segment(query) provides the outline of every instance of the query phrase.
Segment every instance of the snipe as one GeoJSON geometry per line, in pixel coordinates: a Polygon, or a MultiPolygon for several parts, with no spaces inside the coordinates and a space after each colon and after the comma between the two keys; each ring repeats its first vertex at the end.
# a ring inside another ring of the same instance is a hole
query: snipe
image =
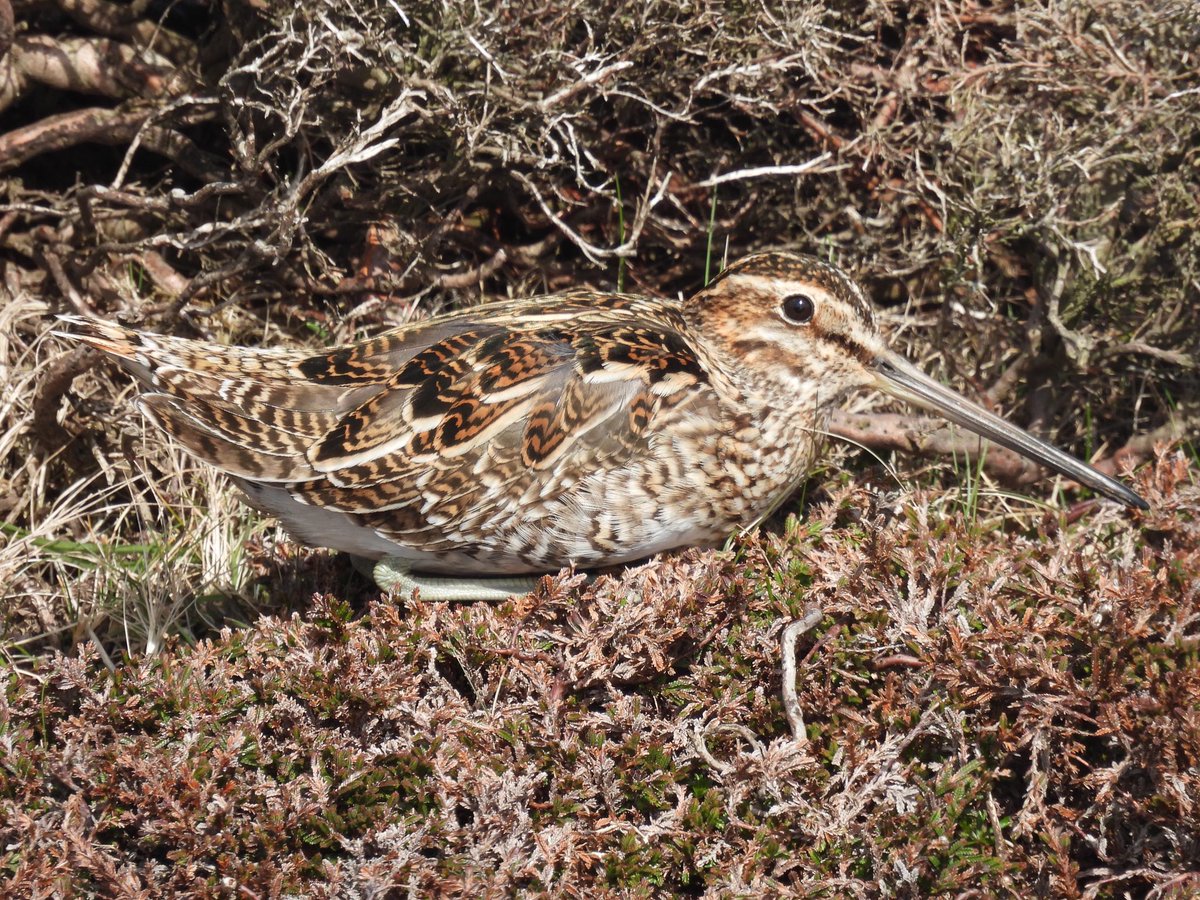
{"type": "Polygon", "coordinates": [[[428,596],[476,596],[520,590],[522,581],[463,581],[463,576],[506,576],[620,564],[683,545],[720,544],[739,529],[762,519],[798,485],[813,462],[826,412],[852,390],[873,387],[927,409],[1128,506],[1147,506],[1133,490],[935,383],[884,344],[864,291],[840,269],[811,257],[766,252],[743,258],[685,302],[585,291],[489,304],[419,322],[328,352],[241,349],[139,332],[92,319],[73,317],[73,336],[119,359],[146,388],[140,403],[147,416],[197,457],[229,474],[257,507],[276,515],[298,539],[377,561],[376,578],[385,588],[410,571],[455,576],[461,588],[419,581],[428,596]]]}

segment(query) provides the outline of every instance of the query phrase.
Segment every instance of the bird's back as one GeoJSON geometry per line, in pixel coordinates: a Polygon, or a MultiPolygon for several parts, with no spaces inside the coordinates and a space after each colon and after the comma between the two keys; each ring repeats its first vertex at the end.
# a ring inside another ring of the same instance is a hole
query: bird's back
{"type": "Polygon", "coordinates": [[[236,348],[136,331],[94,319],[72,318],[73,336],[119,359],[145,387],[141,403],[146,414],[193,455],[233,476],[255,504],[277,515],[301,540],[374,558],[397,555],[423,571],[519,572],[623,562],[680,544],[719,540],[738,522],[696,496],[706,479],[724,477],[720,459],[697,460],[694,436],[711,443],[713,421],[724,415],[702,354],[673,301],[579,292],[527,301],[501,302],[403,327],[370,339],[321,353],[236,348]]]}

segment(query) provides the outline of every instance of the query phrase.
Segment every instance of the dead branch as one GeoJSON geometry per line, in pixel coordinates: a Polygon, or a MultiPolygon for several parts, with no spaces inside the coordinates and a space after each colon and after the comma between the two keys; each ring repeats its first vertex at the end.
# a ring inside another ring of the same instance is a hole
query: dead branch
{"type": "Polygon", "coordinates": [[[41,262],[46,271],[49,272],[62,296],[79,315],[91,315],[91,311],[65,272],[61,260],[57,254],[48,248],[42,247],[40,251],[41,262]]]}
{"type": "MultiPolygon", "coordinates": [[[[955,455],[973,457],[978,456],[984,440],[970,433],[954,429],[941,420],[895,413],[881,413],[853,414],[837,410],[831,417],[828,429],[831,434],[876,452],[898,452],[950,458],[955,455]]],[[[1027,484],[1040,478],[1040,470],[1037,465],[1002,447],[989,444],[984,466],[987,472],[1002,481],[1012,484],[1027,484]]]]}
{"type": "Polygon", "coordinates": [[[1134,436],[1110,457],[1094,464],[1097,469],[1110,475],[1118,475],[1147,461],[1154,457],[1157,446],[1171,444],[1181,440],[1194,441],[1200,438],[1200,415],[1193,414],[1174,417],[1161,426],[1146,433],[1134,436]]]}
{"type": "Polygon", "coordinates": [[[56,5],[77,23],[99,34],[123,40],[140,48],[154,51],[168,57],[178,65],[194,63],[198,55],[195,43],[166,28],[159,23],[138,18],[142,11],[137,3],[130,6],[121,6],[101,0],[56,0],[56,5]]]}
{"type": "MultiPolygon", "coordinates": [[[[0,135],[0,172],[9,171],[40,155],[87,143],[114,145],[127,144],[140,134],[143,145],[172,159],[184,170],[198,177],[209,178],[214,174],[208,155],[200,152],[189,139],[167,128],[147,125],[156,112],[151,108],[123,109],[107,109],[94,107],[46,117],[34,124],[0,135]]],[[[197,113],[196,119],[208,118],[207,113],[197,113]]]]}
{"type": "Polygon", "coordinates": [[[94,365],[100,359],[99,355],[87,348],[77,347],[63,355],[51,360],[47,365],[44,376],[40,379],[37,393],[32,404],[32,418],[29,430],[44,454],[49,455],[60,453],[71,444],[74,436],[58,422],[58,413],[62,399],[70,389],[75,378],[94,365]]]}
{"type": "Polygon", "coordinates": [[[177,90],[184,79],[182,73],[168,60],[150,51],[140,50],[126,44],[106,38],[53,38],[42,35],[31,35],[13,41],[7,59],[7,75],[0,97],[0,110],[6,108],[21,97],[30,83],[40,83],[56,89],[119,99],[134,96],[152,98],[177,90]]]}
{"type": "Polygon", "coordinates": [[[782,700],[795,745],[802,747],[808,743],[802,708],[800,704],[797,689],[795,646],[799,637],[815,628],[824,616],[820,607],[813,607],[805,611],[804,616],[787,624],[781,634],[782,700]]]}
{"type": "Polygon", "coordinates": [[[138,263],[159,289],[170,296],[178,296],[188,287],[188,279],[183,276],[164,259],[160,253],[148,249],[138,257],[138,263]]]}
{"type": "MultiPolygon", "coordinates": [[[[0,76],[7,82],[9,65],[7,58],[15,36],[15,20],[10,0],[0,0],[0,63],[3,67],[4,75],[0,76]]],[[[4,90],[0,88],[0,95],[4,90]]]]}
{"type": "Polygon", "coordinates": [[[1134,340],[1127,343],[1106,348],[1104,352],[1105,356],[1142,355],[1151,357],[1185,369],[1196,369],[1198,364],[1196,358],[1185,352],[1160,348],[1139,340],[1134,340]]]}
{"type": "MultiPolygon", "coordinates": [[[[956,429],[937,419],[894,413],[850,413],[838,411],[832,414],[828,428],[829,433],[875,452],[900,452],[935,457],[978,457],[984,441],[974,434],[956,429]]],[[[1157,445],[1193,438],[1200,433],[1200,416],[1175,418],[1151,432],[1134,437],[1109,457],[1093,462],[1094,467],[1108,475],[1118,475],[1152,458],[1157,445]]],[[[1018,486],[1031,483],[1042,477],[1041,468],[1034,463],[1005,448],[989,443],[983,469],[1002,482],[1018,486]]]]}

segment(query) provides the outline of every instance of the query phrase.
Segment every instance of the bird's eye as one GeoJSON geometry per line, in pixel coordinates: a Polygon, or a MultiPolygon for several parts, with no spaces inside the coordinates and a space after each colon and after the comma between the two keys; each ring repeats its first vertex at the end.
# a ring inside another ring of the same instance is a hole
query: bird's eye
{"type": "Polygon", "coordinates": [[[783,300],[781,307],[782,314],[788,321],[797,324],[808,324],[812,319],[815,312],[815,306],[813,300],[805,295],[800,294],[789,296],[783,300]]]}

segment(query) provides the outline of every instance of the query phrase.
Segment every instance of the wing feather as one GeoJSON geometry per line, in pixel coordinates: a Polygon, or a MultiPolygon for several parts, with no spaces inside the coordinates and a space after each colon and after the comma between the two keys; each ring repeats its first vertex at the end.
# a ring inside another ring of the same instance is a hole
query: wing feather
{"type": "Polygon", "coordinates": [[[74,336],[119,359],[150,389],[141,402],[148,416],[196,456],[241,479],[278,485],[300,505],[344,512],[375,534],[427,550],[467,544],[463,533],[554,499],[598,470],[619,468],[650,449],[656,417],[680,389],[704,381],[707,374],[681,332],[682,324],[670,302],[573,294],[529,303],[498,303],[387,332],[365,341],[319,353],[229,348],[197,341],[141,333],[97,320],[73,319],[74,336]]]}
{"type": "Polygon", "coordinates": [[[158,427],[171,436],[196,457],[231,475],[264,482],[289,482],[299,478],[312,478],[315,474],[302,458],[293,453],[282,453],[233,440],[212,428],[194,413],[194,406],[164,394],[149,394],[141,397],[140,406],[146,414],[158,427]]]}

